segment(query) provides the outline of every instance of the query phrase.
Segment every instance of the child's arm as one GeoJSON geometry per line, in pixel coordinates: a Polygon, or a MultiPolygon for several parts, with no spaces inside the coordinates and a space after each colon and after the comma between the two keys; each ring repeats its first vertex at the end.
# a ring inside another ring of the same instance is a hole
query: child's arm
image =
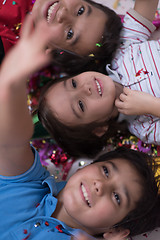
{"type": "Polygon", "coordinates": [[[120,94],[119,99],[116,99],[115,104],[118,109],[119,112],[124,114],[127,115],[138,115],[149,114],[153,115],[157,117],[160,117],[160,98],[155,97],[152,95],[148,93],[138,91],[134,90],[130,90],[130,89],[125,87],[122,94],[120,94]]]}
{"type": "Polygon", "coordinates": [[[159,0],[136,0],[135,3],[134,9],[142,16],[152,22],[153,21],[155,16],[155,12],[156,12],[159,0]]]}
{"type": "Polygon", "coordinates": [[[51,38],[51,32],[46,22],[41,22],[33,32],[32,18],[30,16],[25,23],[21,38],[17,44],[9,53],[3,61],[0,71],[0,174],[8,176],[21,174],[32,166],[34,158],[29,144],[29,140],[33,133],[33,128],[32,119],[29,113],[27,105],[26,82],[29,75],[43,66],[49,63],[50,57],[45,54],[45,49],[47,44],[51,38]]]}

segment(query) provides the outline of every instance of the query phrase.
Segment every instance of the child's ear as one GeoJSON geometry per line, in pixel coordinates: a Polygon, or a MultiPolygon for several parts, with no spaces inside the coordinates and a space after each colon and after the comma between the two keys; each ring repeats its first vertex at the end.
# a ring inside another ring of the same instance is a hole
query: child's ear
{"type": "Polygon", "coordinates": [[[99,126],[101,127],[96,127],[93,131],[93,132],[96,136],[101,137],[107,132],[108,128],[108,126],[99,126]]]}
{"type": "Polygon", "coordinates": [[[104,239],[111,240],[125,240],[128,236],[130,234],[130,230],[128,229],[118,228],[114,229],[116,228],[112,229],[109,231],[103,234],[104,239]]]}
{"type": "Polygon", "coordinates": [[[47,48],[45,51],[46,54],[50,54],[52,52],[51,48],[47,48]]]}

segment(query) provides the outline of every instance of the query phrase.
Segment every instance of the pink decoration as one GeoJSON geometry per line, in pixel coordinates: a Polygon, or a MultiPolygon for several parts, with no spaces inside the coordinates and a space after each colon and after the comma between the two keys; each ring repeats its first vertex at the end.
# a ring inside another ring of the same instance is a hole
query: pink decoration
{"type": "Polygon", "coordinates": [[[151,149],[151,143],[150,145],[146,144],[145,145],[144,147],[144,143],[140,140],[138,140],[138,145],[139,151],[146,153],[148,153],[151,149]]]}

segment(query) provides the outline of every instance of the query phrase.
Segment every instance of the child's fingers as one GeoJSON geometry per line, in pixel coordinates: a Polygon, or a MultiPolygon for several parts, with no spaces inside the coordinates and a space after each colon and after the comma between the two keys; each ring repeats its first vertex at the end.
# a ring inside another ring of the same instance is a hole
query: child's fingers
{"type": "Polygon", "coordinates": [[[49,43],[53,41],[53,31],[51,26],[49,25],[48,24],[45,20],[40,20],[42,21],[39,21],[35,28],[35,42],[36,40],[38,45],[39,43],[39,46],[43,47],[45,43],[45,47],[46,47],[50,44],[49,43]],[[37,40],[38,38],[38,42],[37,40]]]}
{"type": "Polygon", "coordinates": [[[29,37],[34,28],[34,24],[32,15],[30,14],[29,13],[26,17],[22,27],[21,33],[20,34],[21,38],[25,38],[29,37]]]}
{"type": "Polygon", "coordinates": [[[116,108],[117,106],[118,112],[125,114],[127,114],[124,102],[123,102],[118,99],[117,100],[116,98],[115,103],[116,108]]]}
{"type": "Polygon", "coordinates": [[[52,29],[45,20],[40,20],[36,25],[34,29],[34,24],[32,15],[27,15],[26,19],[25,19],[21,33],[21,38],[26,39],[26,40],[32,38],[33,45],[34,44],[38,44],[38,46],[43,48],[45,43],[46,46],[47,46],[52,39],[53,35],[53,33],[52,29]]]}
{"type": "Polygon", "coordinates": [[[97,240],[95,238],[85,233],[80,233],[75,237],[73,237],[73,240],[97,240]]]}
{"type": "Polygon", "coordinates": [[[104,239],[109,240],[130,240],[128,238],[124,237],[119,234],[113,233],[112,234],[104,233],[103,236],[104,239]]]}
{"type": "Polygon", "coordinates": [[[123,93],[121,93],[119,97],[119,99],[123,102],[127,99],[127,95],[123,93]]]}
{"type": "Polygon", "coordinates": [[[132,90],[126,87],[123,88],[123,93],[126,95],[128,95],[132,90]]]}
{"type": "Polygon", "coordinates": [[[120,99],[116,99],[115,101],[115,105],[118,109],[122,109],[123,107],[123,103],[120,99]]]}

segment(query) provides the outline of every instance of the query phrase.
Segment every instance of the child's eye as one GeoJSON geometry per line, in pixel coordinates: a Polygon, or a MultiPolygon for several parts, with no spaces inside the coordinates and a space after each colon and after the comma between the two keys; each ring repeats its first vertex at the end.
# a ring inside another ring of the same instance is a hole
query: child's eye
{"type": "Polygon", "coordinates": [[[84,111],[84,106],[82,102],[83,101],[79,101],[79,105],[82,111],[83,113],[84,111]]]}
{"type": "Polygon", "coordinates": [[[115,193],[113,193],[116,200],[118,204],[119,206],[121,202],[120,199],[120,198],[118,194],[114,192],[115,193]]]}
{"type": "Polygon", "coordinates": [[[72,29],[69,29],[68,33],[67,34],[67,39],[71,39],[73,37],[74,33],[72,29]]]}
{"type": "Polygon", "coordinates": [[[109,172],[106,166],[103,166],[103,170],[106,176],[109,177],[109,172]]]}
{"type": "Polygon", "coordinates": [[[72,80],[72,84],[73,88],[76,88],[77,86],[77,84],[75,80],[73,78],[72,80]]]}
{"type": "Polygon", "coordinates": [[[80,7],[80,9],[78,11],[77,16],[82,15],[83,14],[85,10],[84,6],[80,7]]]}

